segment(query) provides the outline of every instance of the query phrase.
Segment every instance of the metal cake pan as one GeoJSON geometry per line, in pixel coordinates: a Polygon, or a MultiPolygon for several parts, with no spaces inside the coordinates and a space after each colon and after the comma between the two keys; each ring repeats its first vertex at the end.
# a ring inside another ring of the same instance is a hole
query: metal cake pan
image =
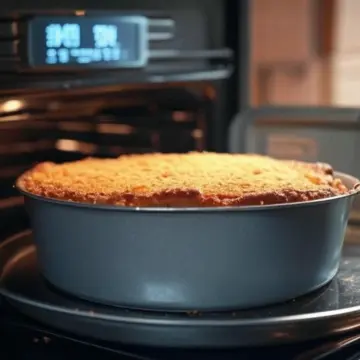
{"type": "Polygon", "coordinates": [[[310,292],[329,282],[338,270],[346,227],[354,195],[359,192],[358,179],[342,173],[335,173],[349,189],[357,189],[348,194],[330,198],[306,202],[286,204],[221,208],[135,208],[86,204],[55,200],[36,196],[22,190],[30,217],[41,270],[46,279],[59,289],[83,299],[104,304],[141,309],[175,311],[198,311],[240,309],[268,305],[288,300],[310,292]]]}

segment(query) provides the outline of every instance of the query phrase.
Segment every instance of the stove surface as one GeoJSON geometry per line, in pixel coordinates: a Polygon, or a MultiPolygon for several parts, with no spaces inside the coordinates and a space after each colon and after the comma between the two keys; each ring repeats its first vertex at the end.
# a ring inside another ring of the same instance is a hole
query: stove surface
{"type": "Polygon", "coordinates": [[[5,360],[11,359],[41,360],[50,359],[59,360],[73,358],[81,356],[85,358],[90,356],[104,360],[116,359],[121,360],[183,360],[187,359],[206,360],[264,359],[272,356],[278,360],[293,359],[305,360],[330,359],[355,360],[360,358],[360,343],[357,335],[329,341],[322,341],[286,346],[224,350],[209,350],[205,351],[173,349],[169,350],[149,348],[135,348],[113,344],[93,341],[88,339],[82,339],[50,329],[45,329],[40,325],[21,316],[4,303],[2,309],[2,319],[0,327],[0,359],[5,360]]]}
{"type": "MultiPolygon", "coordinates": [[[[360,360],[360,335],[350,334],[341,337],[291,345],[271,347],[235,349],[231,350],[197,350],[163,349],[132,347],[111,343],[99,342],[88,339],[79,338],[44,326],[20,314],[5,301],[0,299],[0,360],[15,359],[39,360],[46,359],[62,359],[91,356],[105,360],[109,359],[168,360],[178,360],[194,358],[198,360],[255,359],[273,357],[279,360],[284,359],[314,360],[327,359],[360,360]]],[[[360,256],[358,245],[349,245],[347,251],[354,252],[354,256],[360,256]]],[[[354,305],[354,294],[348,294],[347,300],[354,305]]],[[[358,290],[360,295],[360,284],[351,284],[358,290]]]]}

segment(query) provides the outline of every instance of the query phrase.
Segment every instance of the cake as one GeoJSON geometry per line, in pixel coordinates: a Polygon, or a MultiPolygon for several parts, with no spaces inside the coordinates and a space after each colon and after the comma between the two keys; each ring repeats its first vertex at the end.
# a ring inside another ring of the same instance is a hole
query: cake
{"type": "Polygon", "coordinates": [[[265,205],[301,202],[332,197],[345,194],[349,191],[339,178],[334,177],[333,169],[329,164],[278,160],[270,157],[254,154],[227,154],[206,152],[200,153],[192,152],[184,154],[162,154],[124,155],[115,159],[104,159],[88,158],[83,160],[61,164],[47,162],[39,164],[25,173],[18,179],[17,186],[23,191],[43,197],[74,202],[132,207],[211,207],[265,205]]]}

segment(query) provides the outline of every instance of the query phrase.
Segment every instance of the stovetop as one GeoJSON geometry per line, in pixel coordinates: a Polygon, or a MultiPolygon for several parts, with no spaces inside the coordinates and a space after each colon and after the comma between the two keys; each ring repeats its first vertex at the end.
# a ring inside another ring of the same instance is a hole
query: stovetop
{"type": "Polygon", "coordinates": [[[191,350],[171,349],[135,348],[123,345],[100,342],[80,338],[51,329],[43,327],[39,324],[20,315],[8,305],[3,303],[2,306],[0,330],[0,356],[2,360],[22,359],[33,360],[51,359],[55,360],[74,358],[80,356],[85,357],[90,356],[107,360],[115,359],[122,360],[180,360],[193,358],[199,360],[220,360],[261,359],[274,356],[277,360],[294,359],[304,360],[329,359],[355,360],[360,359],[360,336],[353,334],[343,337],[313,342],[282,346],[272,347],[234,349],[226,350],[191,350]]]}
{"type": "MultiPolygon", "coordinates": [[[[129,360],[133,359],[144,360],[179,360],[192,358],[197,360],[258,359],[272,356],[277,359],[297,359],[301,360],[312,359],[339,359],[360,360],[360,332],[355,333],[340,337],[311,342],[283,346],[224,350],[199,350],[163,349],[131,347],[119,344],[99,342],[89,339],[84,339],[46,327],[20,314],[5,301],[0,299],[0,359],[4,360],[11,359],[25,359],[29,360],[58,359],[93,356],[105,360],[110,359],[129,360]]],[[[356,228],[351,229],[351,242],[356,242],[356,236],[360,236],[356,228]]],[[[13,232],[10,230],[2,232],[5,238],[13,232]]]]}

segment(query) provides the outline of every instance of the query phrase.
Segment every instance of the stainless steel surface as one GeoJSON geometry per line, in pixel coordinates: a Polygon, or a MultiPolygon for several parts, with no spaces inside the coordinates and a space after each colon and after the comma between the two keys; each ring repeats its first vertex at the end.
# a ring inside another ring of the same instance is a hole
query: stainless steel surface
{"type": "Polygon", "coordinates": [[[275,306],[258,308],[248,310],[216,313],[206,312],[200,314],[147,312],[100,305],[69,297],[49,286],[42,276],[38,267],[37,256],[31,231],[26,231],[15,236],[0,246],[0,293],[22,312],[43,323],[72,333],[97,339],[124,343],[166,347],[207,347],[216,348],[258,345],[272,345],[296,342],[339,334],[360,328],[360,246],[344,246],[340,269],[334,280],[316,292],[275,306]]]}
{"type": "MultiPolygon", "coordinates": [[[[31,220],[41,268],[46,279],[58,288],[76,296],[96,302],[130,308],[173,311],[216,310],[240,309],[267,305],[288,300],[315,290],[330,281],[337,271],[348,217],[354,194],[308,202],[279,205],[219,208],[132,208],[74,203],[43,198],[24,193],[31,220]]],[[[338,173],[347,186],[352,189],[358,180],[350,176],[338,173]]]]}

